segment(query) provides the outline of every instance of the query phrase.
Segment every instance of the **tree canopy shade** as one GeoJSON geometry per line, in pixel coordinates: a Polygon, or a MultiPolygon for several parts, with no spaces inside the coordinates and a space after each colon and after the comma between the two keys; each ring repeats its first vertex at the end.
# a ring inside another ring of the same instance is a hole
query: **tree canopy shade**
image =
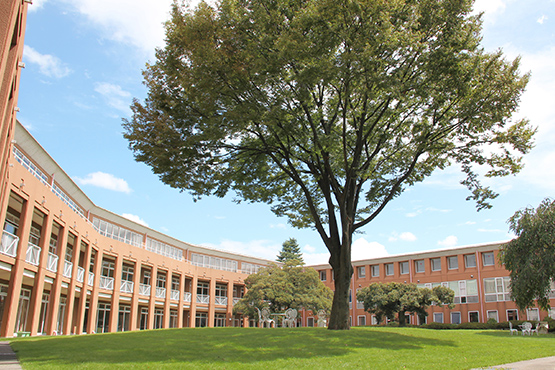
{"type": "Polygon", "coordinates": [[[166,47],[157,50],[155,63],[147,66],[143,76],[149,92],[145,102],[134,101],[132,118],[124,123],[125,135],[137,161],[145,162],[168,185],[191,192],[195,198],[207,195],[223,196],[231,190],[242,200],[269,203],[274,214],[287,217],[293,226],[314,228],[329,251],[335,278],[335,293],[329,329],[349,329],[348,297],[352,273],[351,248],[353,233],[373,221],[390,201],[437,170],[457,163],[466,175],[464,182],[480,209],[489,207],[488,200],[497,194],[480,183],[475,164],[489,176],[504,176],[521,170],[520,155],[529,151],[534,131],[525,120],[511,122],[529,75],[519,73],[519,60],[506,61],[501,52],[487,53],[480,46],[481,16],[470,15],[473,0],[222,0],[215,9],[202,1],[193,11],[175,2],[166,29],[166,47]]]}
{"type": "Polygon", "coordinates": [[[286,261],[282,267],[274,263],[268,267],[260,269],[257,273],[249,276],[245,281],[247,292],[243,297],[234,307],[234,312],[240,312],[250,317],[255,317],[256,308],[268,307],[273,312],[280,312],[288,308],[300,309],[304,308],[316,312],[321,309],[329,311],[331,307],[333,292],[320,281],[317,272],[311,268],[306,269],[299,265],[297,260],[286,261]]]}
{"type": "Polygon", "coordinates": [[[282,249],[277,257],[277,261],[283,263],[287,261],[291,261],[295,260],[299,265],[304,265],[304,262],[300,248],[296,239],[294,238],[290,238],[282,244],[282,249]]]}
{"type": "Polygon", "coordinates": [[[437,286],[432,289],[424,288],[419,288],[416,284],[412,284],[391,282],[392,283],[373,283],[357,292],[357,300],[364,303],[364,308],[367,312],[375,314],[379,324],[384,317],[393,320],[395,314],[398,314],[399,326],[405,326],[405,313],[416,313],[420,318],[421,322],[425,322],[425,318],[427,315],[426,309],[433,303],[442,304],[446,304],[453,308],[454,294],[453,290],[442,286],[437,286]]]}
{"type": "Polygon", "coordinates": [[[501,248],[500,259],[510,273],[511,283],[511,296],[519,308],[523,310],[529,307],[533,307],[536,299],[539,306],[546,311],[550,308],[549,296],[555,280],[555,201],[551,199],[544,199],[536,209],[530,207],[517,211],[508,221],[510,230],[514,232],[517,237],[501,248]]]}

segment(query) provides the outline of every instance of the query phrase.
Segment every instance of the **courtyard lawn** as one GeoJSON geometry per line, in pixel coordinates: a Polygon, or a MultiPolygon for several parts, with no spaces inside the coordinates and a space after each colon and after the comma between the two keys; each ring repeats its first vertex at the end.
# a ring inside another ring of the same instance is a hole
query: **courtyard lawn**
{"type": "Polygon", "coordinates": [[[322,328],[272,329],[246,328],[195,328],[158,330],[76,336],[23,338],[11,340],[11,344],[24,369],[73,368],[77,367],[90,369],[117,368],[152,368],[230,369],[353,368],[390,369],[471,369],[555,355],[555,336],[551,334],[531,337],[519,335],[510,335],[508,331],[454,330],[436,330],[412,328],[375,327],[357,328],[346,331],[330,331],[322,328]]]}

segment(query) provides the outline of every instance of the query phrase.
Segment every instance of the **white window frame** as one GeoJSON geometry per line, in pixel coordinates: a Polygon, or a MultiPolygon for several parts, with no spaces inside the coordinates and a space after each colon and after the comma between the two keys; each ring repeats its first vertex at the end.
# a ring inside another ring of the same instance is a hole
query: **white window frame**
{"type": "Polygon", "coordinates": [[[371,271],[372,277],[379,277],[380,275],[380,265],[378,264],[376,265],[371,265],[371,271]]]}
{"type": "Polygon", "coordinates": [[[519,320],[519,313],[518,309],[507,309],[506,312],[506,318],[508,322],[509,320],[509,311],[513,311],[516,312],[516,320],[519,320]]]}
{"type": "Polygon", "coordinates": [[[432,272],[433,271],[441,271],[441,258],[439,257],[437,258],[430,258],[430,263],[432,272]],[[435,268],[434,265],[434,261],[439,261],[439,268],[435,268]]]}
{"type": "Polygon", "coordinates": [[[526,311],[527,320],[532,321],[540,321],[540,313],[538,308],[528,308],[526,311]],[[535,312],[535,314],[532,314],[532,312],[535,312]],[[535,315],[538,318],[534,318],[535,315]]]}
{"type": "Polygon", "coordinates": [[[409,266],[409,262],[407,261],[402,261],[404,262],[399,262],[399,267],[400,273],[401,275],[405,275],[409,274],[410,270],[409,266]]]}
{"type": "Polygon", "coordinates": [[[478,317],[478,321],[475,322],[480,322],[480,315],[479,311],[469,311],[468,314],[468,322],[472,322],[471,319],[471,315],[472,313],[476,313],[478,317]]]}
{"type": "Polygon", "coordinates": [[[448,270],[457,270],[458,268],[458,257],[456,256],[448,256],[447,259],[447,264],[448,270]],[[454,267],[453,268],[451,263],[452,261],[456,261],[456,266],[454,267]]]}
{"type": "Polygon", "coordinates": [[[378,323],[376,315],[372,315],[371,318],[371,325],[377,325],[380,323],[378,323]]]}
{"type": "Polygon", "coordinates": [[[320,272],[319,270],[320,280],[322,281],[326,281],[327,279],[327,275],[326,270],[321,270],[320,272]]]}
{"type": "Polygon", "coordinates": [[[366,326],[366,316],[364,315],[359,315],[357,318],[357,325],[360,326],[366,326]]]}
{"type": "Polygon", "coordinates": [[[450,312],[450,320],[451,324],[460,324],[462,321],[462,315],[460,311],[452,311],[454,312],[450,312]],[[454,314],[458,314],[459,318],[458,322],[454,322],[453,317],[454,314]]]}
{"type": "Polygon", "coordinates": [[[487,319],[489,322],[489,319],[493,318],[498,322],[499,322],[499,318],[498,311],[496,310],[488,310],[486,314],[487,315],[487,319]],[[490,313],[495,313],[495,319],[494,317],[490,317],[490,313]]]}
{"type": "Polygon", "coordinates": [[[465,268],[475,268],[477,267],[476,262],[476,255],[474,254],[468,254],[464,255],[465,268]],[[468,261],[469,257],[473,257],[473,265],[469,265],[468,261]]]}
{"type": "Polygon", "coordinates": [[[482,255],[482,262],[483,266],[493,266],[495,265],[495,261],[494,254],[493,252],[483,252],[482,255]],[[491,256],[491,263],[488,262],[490,261],[486,261],[490,259],[489,256],[491,256]],[[487,262],[489,263],[486,263],[487,262]]]}
{"type": "Polygon", "coordinates": [[[357,269],[358,278],[364,278],[366,277],[365,268],[367,266],[358,266],[357,269]]]}
{"type": "Polygon", "coordinates": [[[442,312],[434,312],[433,315],[433,322],[442,323],[444,323],[444,316],[442,312]],[[440,318],[441,321],[439,321],[435,318],[437,317],[440,318]]]}
{"type": "Polygon", "coordinates": [[[425,262],[422,258],[422,260],[416,260],[414,261],[415,265],[415,273],[425,273],[425,262]]]}
{"type": "Polygon", "coordinates": [[[386,263],[388,264],[384,264],[385,270],[385,272],[386,276],[393,276],[394,274],[394,263],[386,263]],[[391,273],[388,272],[390,272],[389,270],[391,269],[391,273]],[[390,269],[389,268],[390,266],[390,269]]]}

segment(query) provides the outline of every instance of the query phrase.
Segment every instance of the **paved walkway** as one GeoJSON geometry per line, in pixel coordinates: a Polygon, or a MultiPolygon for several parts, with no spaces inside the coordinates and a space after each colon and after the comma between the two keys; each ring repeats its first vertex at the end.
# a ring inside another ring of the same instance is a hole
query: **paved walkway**
{"type": "MultiPolygon", "coordinates": [[[[555,370],[555,356],[548,357],[531,360],[512,363],[490,367],[482,370],[502,369],[509,370],[555,370]]],[[[17,358],[8,341],[0,341],[0,370],[21,370],[22,368],[17,358]]]]}
{"type": "Polygon", "coordinates": [[[0,370],[17,370],[22,369],[16,356],[14,352],[10,346],[8,341],[0,341],[0,370]]]}

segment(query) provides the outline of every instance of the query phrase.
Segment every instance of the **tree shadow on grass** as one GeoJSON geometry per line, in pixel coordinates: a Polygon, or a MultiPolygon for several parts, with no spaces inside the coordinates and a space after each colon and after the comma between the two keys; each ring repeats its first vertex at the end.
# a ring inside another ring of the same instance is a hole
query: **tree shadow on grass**
{"type": "Polygon", "coordinates": [[[219,367],[235,363],[244,365],[260,363],[268,363],[279,360],[303,360],[314,358],[344,356],[362,349],[384,349],[390,351],[417,351],[429,346],[455,346],[451,341],[410,335],[394,331],[363,330],[333,331],[315,328],[281,329],[235,328],[191,328],[95,335],[64,337],[34,338],[11,342],[13,347],[25,368],[48,366],[133,367],[184,367],[196,365],[219,367]]]}

